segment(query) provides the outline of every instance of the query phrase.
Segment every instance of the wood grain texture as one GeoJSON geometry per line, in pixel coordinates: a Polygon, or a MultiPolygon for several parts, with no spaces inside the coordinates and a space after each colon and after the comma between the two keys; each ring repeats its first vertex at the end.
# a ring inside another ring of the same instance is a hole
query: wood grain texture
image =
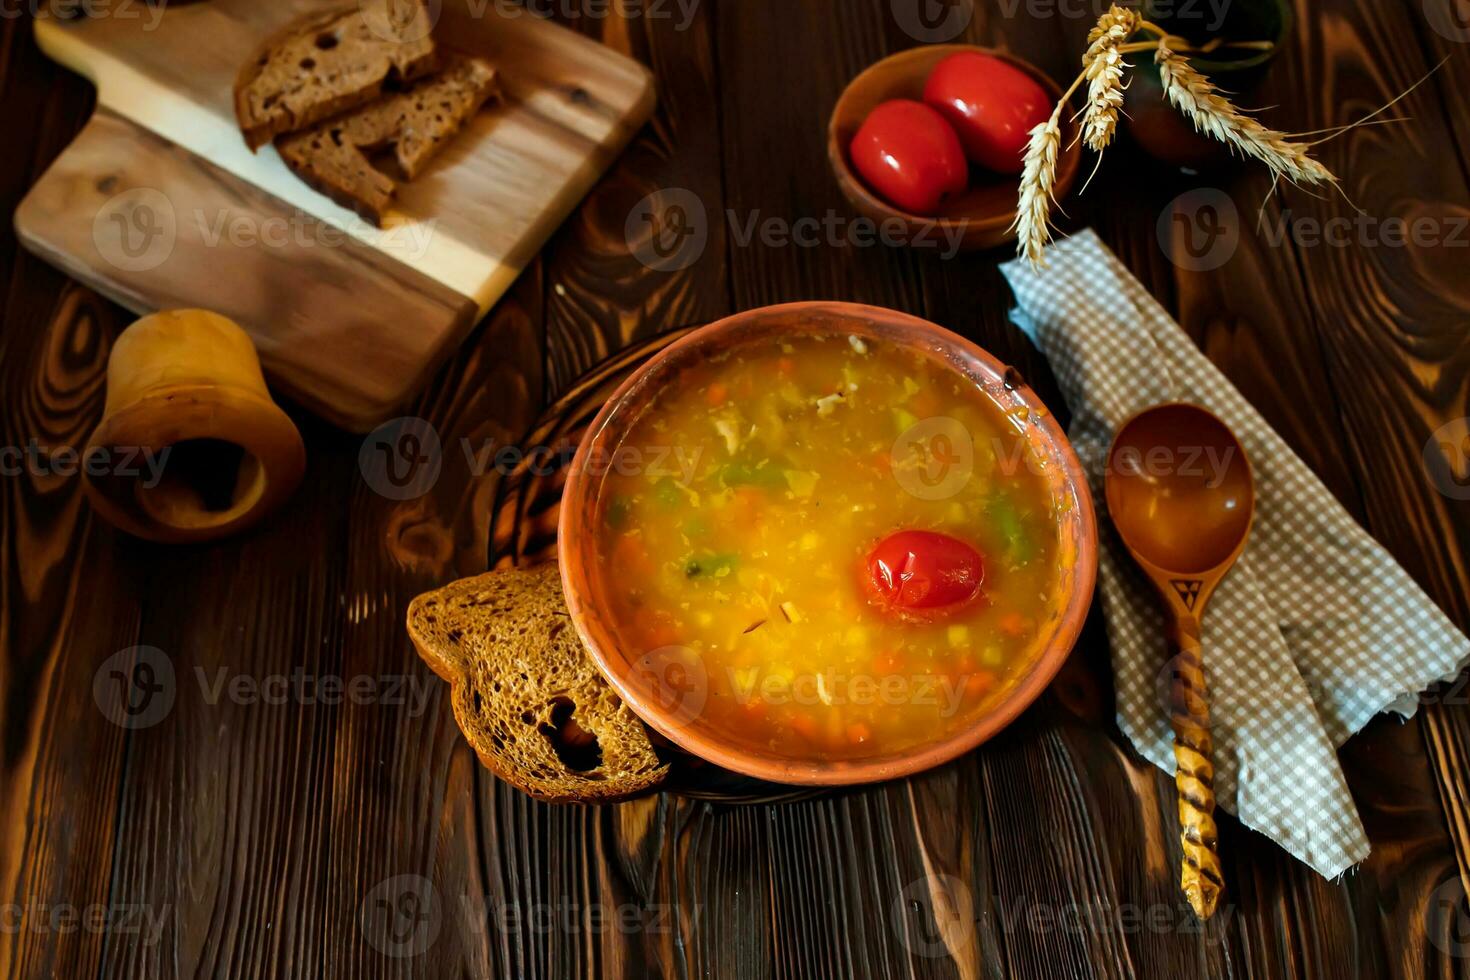
{"type": "MultiPolygon", "coordinates": [[[[93,685],[105,660],[137,641],[139,600],[124,566],[113,558],[109,530],[95,527],[76,476],[29,464],[19,474],[5,476],[0,536],[7,558],[0,570],[0,731],[5,732],[0,764],[0,886],[7,927],[0,931],[0,969],[10,975],[79,974],[96,971],[101,946],[95,933],[56,934],[52,922],[57,909],[109,903],[109,869],[115,838],[115,800],[120,788],[127,731],[104,718],[93,699],[93,685]],[[95,805],[72,808],[67,801],[92,800],[95,805]]],[[[17,273],[51,285],[56,306],[29,317],[13,303],[1,375],[9,403],[3,426],[5,445],[79,449],[101,411],[105,362],[117,320],[98,300],[25,257],[13,267],[17,273]],[[31,330],[24,341],[14,333],[31,330]]]]}
{"type": "MultiPolygon", "coordinates": [[[[1316,312],[1327,364],[1338,391],[1352,392],[1339,403],[1347,437],[1344,447],[1362,488],[1365,523],[1463,630],[1470,624],[1470,592],[1465,586],[1470,545],[1470,512],[1429,467],[1429,456],[1446,450],[1435,434],[1470,417],[1470,361],[1465,356],[1464,337],[1470,318],[1470,288],[1462,275],[1470,249],[1470,181],[1463,156],[1452,153],[1464,103],[1436,97],[1440,83],[1415,90],[1397,106],[1410,121],[1379,132],[1359,129],[1324,147],[1324,159],[1346,177],[1345,195],[1374,219],[1348,248],[1297,245],[1308,300],[1316,312]],[[1429,237],[1396,243],[1382,234],[1382,222],[1394,220],[1424,226],[1429,237]]],[[[1300,67],[1307,77],[1332,77],[1334,99],[1308,104],[1302,128],[1314,129],[1344,124],[1407,90],[1437,63],[1442,45],[1431,42],[1425,55],[1420,13],[1434,23],[1447,7],[1430,2],[1420,9],[1339,3],[1331,5],[1335,29],[1317,49],[1300,48],[1300,67]]],[[[1443,913],[1446,905],[1463,910],[1470,852],[1460,754],[1456,750],[1470,732],[1470,712],[1463,697],[1439,695],[1421,711],[1420,726],[1453,854],[1387,868],[1381,855],[1370,862],[1385,888],[1426,909],[1421,923],[1432,948],[1421,962],[1433,962],[1434,952],[1463,955],[1461,918],[1443,913]]],[[[1324,224],[1357,217],[1340,199],[1304,201],[1299,214],[1324,224]]],[[[1464,44],[1448,58],[1446,78],[1464,77],[1464,44]]],[[[1368,750],[1362,743],[1348,747],[1355,755],[1368,750]]]]}
{"type": "MultiPolygon", "coordinates": [[[[102,718],[91,698],[97,666],[110,655],[137,642],[139,598],[125,563],[115,559],[110,532],[93,521],[83,499],[79,478],[29,466],[0,479],[0,793],[0,901],[6,921],[0,932],[0,976],[95,975],[103,942],[99,932],[76,930],[62,936],[48,926],[55,908],[108,903],[115,838],[115,803],[123,777],[121,759],[128,733],[102,718]]],[[[0,445],[80,448],[101,412],[105,363],[118,322],[111,308],[17,248],[13,235],[0,235],[0,281],[6,308],[0,322],[0,445]]],[[[14,203],[86,117],[91,105],[84,84],[59,77],[22,38],[27,25],[8,19],[0,27],[0,75],[7,104],[26,104],[34,110],[15,119],[13,137],[20,148],[0,170],[5,201],[14,203]]]]}
{"type": "Polygon", "coordinates": [[[609,46],[652,67],[657,80],[658,105],[650,123],[577,212],[549,243],[546,253],[550,290],[546,328],[552,389],[558,391],[610,353],[639,338],[663,329],[713,320],[730,312],[722,207],[721,122],[713,42],[714,4],[700,3],[680,7],[664,5],[661,16],[586,18],[570,22],[609,46]]]}
{"type": "MultiPolygon", "coordinates": [[[[903,2],[699,4],[687,25],[620,0],[611,14],[560,15],[571,27],[650,64],[660,82],[660,113],[410,411],[432,423],[443,447],[443,473],[429,494],[399,502],[374,493],[359,466],[360,441],[307,423],[311,475],[287,511],[256,535],[207,550],[161,551],[122,541],[89,520],[68,484],[4,481],[3,560],[0,899],[172,905],[164,941],[150,947],[125,934],[0,933],[0,975],[675,977],[1461,977],[1470,975],[1464,889],[1470,713],[1454,687],[1408,725],[1380,718],[1348,743],[1341,756],[1375,851],[1361,868],[1327,882],[1227,816],[1221,819],[1227,902],[1204,928],[1182,907],[1170,776],[1141,761],[1115,730],[1106,634],[1097,614],[1047,695],[997,738],[957,763],[908,781],[774,807],[728,807],[666,795],[609,808],[555,808],[532,802],[485,775],[455,732],[440,690],[409,651],[399,620],[412,594],[483,567],[498,476],[463,453],[520,439],[547,396],[629,341],[762,302],[830,297],[891,304],[956,328],[1012,364],[1061,413],[1045,363],[1005,320],[1009,298],[991,252],[954,259],[886,248],[773,246],[735,234],[754,215],[786,221],[848,212],[820,160],[826,112],[851,73],[916,39],[903,2]],[[424,712],[386,703],[283,706],[201,702],[193,669],[231,665],[256,676],[293,669],[347,676],[424,675],[424,712]],[[87,686],[98,661],[140,641],[166,649],[192,688],[158,726],[126,735],[97,715],[87,686]],[[624,224],[642,196],[672,186],[691,190],[711,220],[705,249],[683,270],[650,269],[624,224]],[[68,608],[67,582],[102,583],[68,608]]],[[[1084,197],[1066,202],[1071,227],[1091,224],[1352,511],[1395,552],[1462,626],[1467,625],[1466,508],[1436,491],[1419,457],[1437,427],[1467,414],[1464,279],[1456,250],[1305,246],[1254,231],[1267,182],[1241,167],[1192,179],[1159,168],[1123,140],[1084,197]],[[1243,233],[1230,261],[1205,272],[1179,266],[1182,225],[1160,239],[1157,220],[1177,195],[1211,185],[1236,202],[1243,233]]],[[[1338,125],[1394,94],[1448,54],[1452,61],[1407,105],[1408,126],[1360,131],[1322,146],[1354,201],[1376,215],[1455,215],[1466,203],[1464,87],[1470,48],[1432,29],[1431,5],[1297,0],[1298,32],[1251,101],[1288,130],[1338,125]]],[[[0,235],[6,309],[0,325],[0,424],[6,434],[87,430],[101,355],[86,323],[114,329],[124,316],[18,252],[0,235]]],[[[12,205],[87,116],[87,91],[41,60],[14,21],[4,21],[4,93],[27,109],[24,153],[0,158],[0,190],[12,205]]],[[[960,0],[964,39],[999,45],[1064,76],[1072,71],[1085,20],[960,0]]],[[[1345,204],[1288,193],[1267,204],[1266,222],[1347,215],[1345,204]]]]}

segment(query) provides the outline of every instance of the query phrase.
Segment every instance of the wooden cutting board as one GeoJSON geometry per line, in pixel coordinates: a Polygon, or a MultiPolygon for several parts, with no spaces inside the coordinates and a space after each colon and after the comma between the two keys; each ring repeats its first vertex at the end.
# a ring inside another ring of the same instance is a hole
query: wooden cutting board
{"type": "Polygon", "coordinates": [[[254,339],[273,385],[300,404],[349,429],[365,432],[396,413],[507,287],[652,112],[652,78],[643,66],[583,36],[525,13],[509,2],[433,0],[437,38],[490,59],[500,71],[502,102],[481,112],[415,182],[401,184],[397,208],[381,231],[307,187],[287,171],[272,147],[250,154],[235,126],[231,90],[239,68],[264,38],[302,13],[341,4],[332,0],[208,0],[189,6],[126,4],[111,16],[65,22],[50,18],[35,21],[37,41],[48,56],[90,78],[98,87],[98,111],[17,208],[16,232],[28,248],[135,312],[190,306],[208,307],[239,321],[254,339]]]}

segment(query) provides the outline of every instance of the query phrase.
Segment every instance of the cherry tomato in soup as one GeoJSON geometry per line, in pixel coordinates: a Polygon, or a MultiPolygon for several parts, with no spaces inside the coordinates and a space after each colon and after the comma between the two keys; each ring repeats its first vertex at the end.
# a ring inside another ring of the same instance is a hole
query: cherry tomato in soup
{"type": "Polygon", "coordinates": [[[906,530],[889,535],[873,548],[866,559],[867,585],[878,604],[904,617],[926,619],[944,615],[967,605],[979,595],[984,576],[983,558],[975,548],[952,536],[932,531],[906,530]]]}
{"type": "Polygon", "coordinates": [[[922,100],[937,110],[953,127],[969,159],[988,169],[1007,174],[1020,173],[1030,129],[1049,118],[1054,106],[1042,86],[1020,69],[1000,59],[979,52],[967,51],[948,56],[935,66],[926,83],[922,100]]]}
{"type": "Polygon", "coordinates": [[[917,101],[898,99],[882,103],[872,110],[859,129],[850,146],[851,162],[870,188],[896,207],[914,214],[931,215],[937,212],[944,197],[964,190],[968,181],[968,167],[960,142],[953,129],[936,110],[917,101]]]}

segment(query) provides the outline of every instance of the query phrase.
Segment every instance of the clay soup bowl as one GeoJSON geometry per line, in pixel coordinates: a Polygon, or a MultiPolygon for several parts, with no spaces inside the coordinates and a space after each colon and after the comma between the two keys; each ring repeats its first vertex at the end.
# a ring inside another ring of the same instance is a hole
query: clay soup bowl
{"type": "Polygon", "coordinates": [[[625,381],[592,422],[571,465],[564,492],[559,527],[559,557],[567,601],[574,622],[596,662],[624,701],[651,727],[688,752],[732,771],[779,783],[831,785],[872,782],[911,774],[949,761],[986,740],[1013,719],[1041,693],[1059,669],[1079,633],[1092,596],[1096,564],[1096,532],[1093,507],[1082,468],[1059,426],[1017,374],[972,343],[927,321],[886,309],[838,302],[809,302],[749,310],[696,330],[658,353],[625,381]],[[918,351],[962,374],[1023,423],[1018,426],[1040,462],[1048,490],[1062,504],[1057,559],[1049,618],[1043,622],[1032,661],[987,708],[958,727],[936,731],[933,741],[899,752],[876,748],[873,757],[851,760],[790,757],[736,743],[697,710],[700,702],[671,697],[654,672],[639,664],[647,652],[620,647],[609,612],[620,572],[598,558],[598,532],[604,516],[599,494],[606,471],[588,463],[612,458],[635,422],[665,386],[678,384],[683,371],[739,346],[769,344],[803,330],[843,334],[918,351]]]}

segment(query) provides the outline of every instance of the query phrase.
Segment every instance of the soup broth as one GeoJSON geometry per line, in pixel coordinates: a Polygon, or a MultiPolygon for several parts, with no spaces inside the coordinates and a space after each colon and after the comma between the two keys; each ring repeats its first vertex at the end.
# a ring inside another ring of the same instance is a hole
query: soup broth
{"type": "Polygon", "coordinates": [[[681,372],[634,421],[600,476],[598,551],[610,584],[608,612],[616,641],[662,701],[730,741],[782,758],[864,759],[935,741],[963,727],[1031,667],[1057,613],[1058,507],[1019,420],[949,364],[906,349],[845,335],[793,334],[788,340],[746,345],[681,372]],[[926,554],[935,542],[970,563],[926,554]]]}

